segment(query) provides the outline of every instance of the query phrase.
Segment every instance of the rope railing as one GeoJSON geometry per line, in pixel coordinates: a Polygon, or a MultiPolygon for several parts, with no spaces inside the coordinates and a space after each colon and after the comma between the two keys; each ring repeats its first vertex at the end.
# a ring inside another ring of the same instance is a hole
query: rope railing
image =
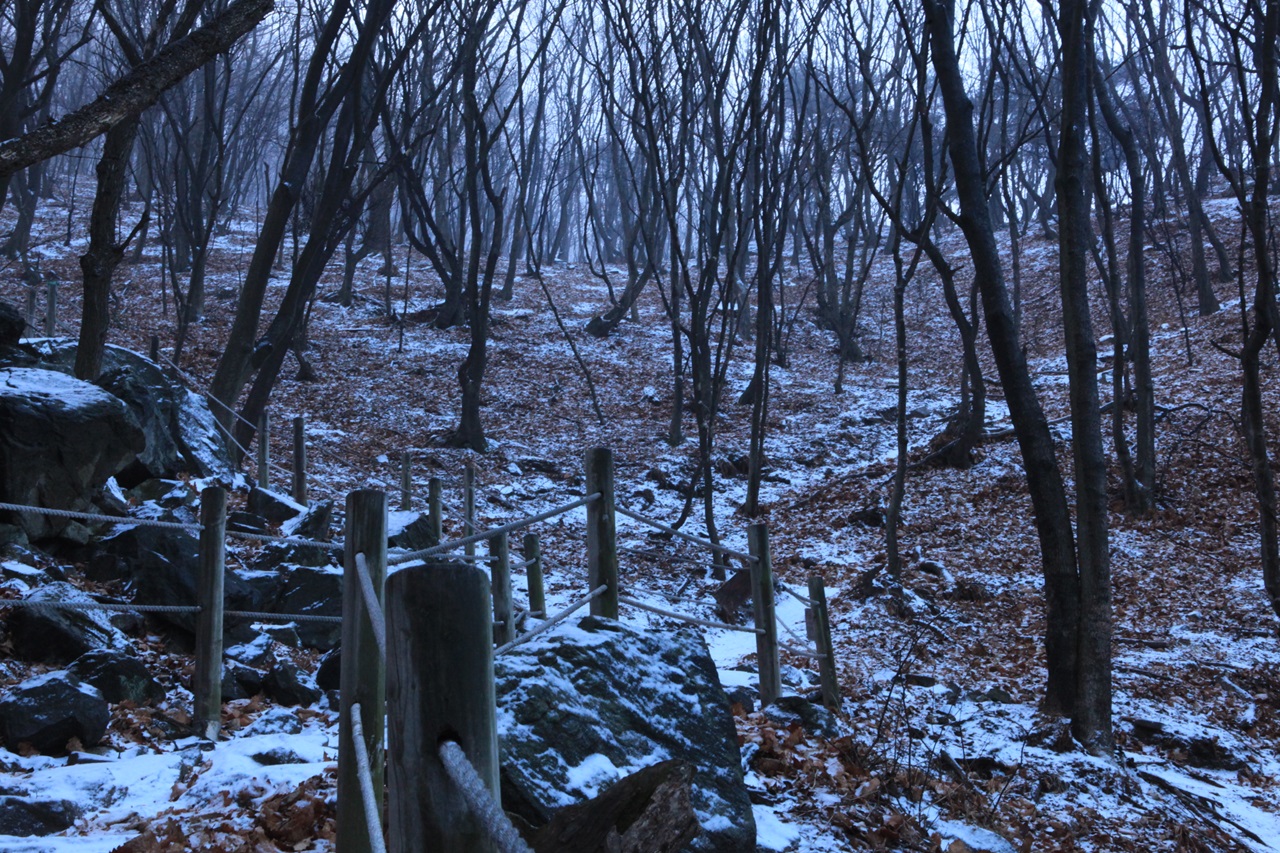
{"type": "Polygon", "coordinates": [[[360,583],[362,595],[376,643],[383,659],[386,660],[387,648],[385,614],[374,589],[365,554],[361,552],[355,555],[355,561],[357,574],[360,583]]]}
{"type": "Polygon", "coordinates": [[[158,605],[93,602],[82,602],[58,600],[23,599],[0,599],[0,607],[55,608],[74,610],[152,613],[199,613],[203,609],[196,605],[158,605]]]}
{"type": "Polygon", "coordinates": [[[785,584],[780,582],[776,584],[777,588],[782,590],[785,594],[789,595],[798,601],[807,608],[811,608],[814,604],[810,599],[797,593],[785,584]]]}
{"type": "Polygon", "coordinates": [[[0,502],[0,510],[19,512],[27,512],[39,515],[89,521],[96,523],[125,524],[198,532],[202,530],[202,526],[198,523],[171,522],[127,516],[116,516],[18,504],[5,502],[0,502]]]}
{"type": "Polygon", "coordinates": [[[763,629],[736,625],[708,620],[660,608],[627,596],[619,595],[618,602],[661,616],[707,627],[757,635],[764,635],[763,629]]]}
{"type": "Polygon", "coordinates": [[[726,565],[677,554],[665,554],[660,552],[634,548],[626,546],[618,546],[619,553],[625,553],[658,561],[666,561],[675,562],[713,569],[721,569],[729,571],[745,571],[744,567],[726,565]]]}
{"type": "Polygon", "coordinates": [[[446,773],[485,832],[502,853],[533,853],[509,819],[470,762],[461,746],[455,740],[443,740],[439,747],[439,756],[446,773]]]}
{"type": "Polygon", "coordinates": [[[519,530],[537,523],[566,513],[600,499],[600,493],[596,492],[575,501],[535,515],[525,517],[498,527],[482,531],[460,539],[448,541],[426,549],[399,555],[388,561],[390,565],[396,565],[446,553],[460,547],[480,542],[500,534],[519,530]]]}
{"type": "Polygon", "coordinates": [[[548,630],[594,600],[608,590],[607,585],[601,585],[585,596],[547,620],[537,627],[495,649],[494,656],[499,656],[529,641],[548,630]]]}
{"type": "Polygon", "coordinates": [[[311,622],[337,624],[341,624],[343,620],[341,616],[318,614],[276,613],[257,611],[243,611],[229,610],[224,612],[224,616],[250,619],[261,621],[278,621],[284,623],[295,622],[311,622]]]}
{"type": "Polygon", "coordinates": [[[725,554],[750,562],[755,562],[756,558],[752,555],[722,545],[718,545],[710,541],[676,529],[656,520],[627,509],[621,506],[615,505],[614,509],[619,514],[706,549],[725,554]]]}
{"type": "Polygon", "coordinates": [[[373,785],[371,762],[365,742],[362,718],[362,708],[360,703],[353,703],[350,708],[351,733],[356,759],[357,773],[371,849],[377,853],[386,853],[386,844],[383,836],[380,798],[373,785]]]}
{"type": "Polygon", "coordinates": [[[296,537],[276,536],[269,534],[262,534],[228,528],[226,532],[226,536],[261,542],[296,545],[316,548],[324,550],[341,551],[344,547],[343,542],[327,542],[296,537]]]}
{"type": "Polygon", "coordinates": [[[822,660],[827,657],[823,654],[812,651],[801,649],[781,643],[779,643],[778,648],[800,657],[816,660],[822,660]]]}

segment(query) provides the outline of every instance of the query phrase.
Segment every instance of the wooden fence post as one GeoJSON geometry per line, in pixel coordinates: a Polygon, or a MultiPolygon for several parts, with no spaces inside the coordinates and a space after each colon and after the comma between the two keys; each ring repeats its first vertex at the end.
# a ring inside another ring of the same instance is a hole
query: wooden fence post
{"type": "Polygon", "coordinates": [[[268,488],[270,479],[269,470],[269,462],[270,448],[269,444],[270,428],[270,416],[268,411],[263,411],[259,419],[257,435],[257,474],[259,485],[264,490],[268,488]]]}
{"type": "Polygon", "coordinates": [[[756,523],[749,526],[747,530],[750,554],[756,559],[751,561],[750,571],[755,627],[763,632],[757,634],[757,657],[760,701],[762,705],[768,705],[777,700],[781,694],[781,683],[775,607],[775,593],[767,524],[756,523]]]}
{"type": "Polygon", "coordinates": [[[216,740],[220,729],[223,644],[225,556],[225,532],[227,512],[227,493],[222,487],[210,486],[201,492],[199,552],[198,603],[201,609],[196,618],[195,670],[192,683],[194,701],[193,714],[199,736],[209,740],[216,740]]]}
{"type": "Polygon", "coordinates": [[[368,615],[356,564],[356,554],[363,552],[375,593],[385,602],[387,526],[387,503],[385,493],[374,490],[359,490],[348,494],[346,506],[346,537],[344,555],[343,601],[340,682],[338,787],[337,796],[337,849],[347,853],[364,853],[371,850],[359,782],[355,751],[352,743],[351,706],[361,704],[363,729],[371,765],[374,792],[383,791],[384,769],[383,739],[386,697],[386,668],[368,615]]]}
{"type": "Polygon", "coordinates": [[[37,290],[35,286],[28,285],[26,292],[26,303],[25,310],[27,327],[24,333],[23,337],[29,337],[35,334],[35,322],[37,299],[37,290]]]}
{"type": "MultiPolygon", "coordinates": [[[[477,532],[475,521],[476,516],[475,503],[475,472],[474,467],[469,460],[464,467],[464,505],[463,509],[465,522],[464,536],[469,536],[477,532]]],[[[467,557],[476,557],[475,543],[468,543],[463,549],[467,557]]]]}
{"type": "Polygon", "coordinates": [[[159,339],[158,335],[154,334],[150,336],[149,347],[149,356],[151,361],[158,363],[160,354],[159,339]]]}
{"type": "Polygon", "coordinates": [[[545,618],[547,614],[545,600],[544,588],[543,567],[538,534],[530,532],[525,534],[523,541],[523,547],[524,559],[527,563],[526,570],[530,612],[545,618]]]}
{"type": "Polygon", "coordinates": [[[516,635],[514,623],[514,611],[510,571],[509,538],[506,532],[495,535],[489,539],[491,581],[494,625],[493,642],[500,646],[512,640],[516,635]]]}
{"type": "Polygon", "coordinates": [[[411,479],[411,454],[407,451],[401,452],[400,490],[401,492],[399,509],[403,511],[411,510],[412,477],[411,479]]]}
{"type": "Polygon", "coordinates": [[[819,673],[823,703],[829,710],[839,710],[841,703],[841,699],[831,637],[830,623],[824,581],[821,576],[815,575],[810,577],[808,582],[809,596],[811,601],[815,633],[814,641],[818,652],[822,656],[819,660],[819,673]]]}
{"type": "Polygon", "coordinates": [[[438,477],[431,477],[428,484],[428,523],[429,533],[434,539],[434,544],[439,544],[443,539],[442,521],[443,517],[442,504],[442,483],[438,477]]]}
{"type": "Polygon", "coordinates": [[[498,749],[489,579],[479,567],[443,564],[400,569],[388,579],[389,824],[388,853],[421,853],[426,850],[453,853],[490,853],[495,849],[446,774],[437,753],[442,739],[456,740],[496,801],[500,801],[498,749]]]}
{"type": "Polygon", "coordinates": [[[298,415],[293,418],[293,435],[294,445],[292,495],[294,501],[305,506],[307,502],[307,456],[305,432],[305,415],[298,415]]]}
{"type": "Polygon", "coordinates": [[[58,307],[58,283],[56,279],[51,278],[46,281],[46,302],[45,335],[50,338],[56,335],[56,330],[58,307]]]}
{"type": "Polygon", "coordinates": [[[600,493],[601,497],[587,505],[587,552],[589,585],[592,591],[603,584],[608,590],[590,603],[591,615],[614,619],[618,619],[618,564],[614,494],[614,475],[612,451],[608,448],[592,448],[586,453],[585,466],[586,494],[600,493]]]}

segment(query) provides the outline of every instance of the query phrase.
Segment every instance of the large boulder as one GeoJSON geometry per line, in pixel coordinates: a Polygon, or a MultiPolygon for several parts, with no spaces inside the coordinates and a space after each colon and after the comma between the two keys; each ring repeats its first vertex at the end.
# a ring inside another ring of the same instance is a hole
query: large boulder
{"type": "Polygon", "coordinates": [[[75,660],[68,669],[68,673],[74,678],[98,688],[108,702],[115,703],[126,701],[142,704],[163,699],[166,691],[152,676],[143,663],[135,657],[115,650],[97,649],[86,653],[75,660]]]}
{"type": "Polygon", "coordinates": [[[14,686],[0,701],[0,738],[9,749],[15,752],[24,741],[37,751],[46,754],[65,754],[72,738],[77,738],[84,747],[94,746],[102,739],[110,719],[108,704],[98,689],[78,681],[64,671],[55,671],[14,686]]]}
{"type": "MultiPolygon", "coordinates": [[[[89,500],[109,478],[133,461],[146,444],[132,412],[117,398],[93,385],[53,371],[30,368],[0,368],[0,501],[58,509],[91,510],[89,500]]],[[[70,520],[31,513],[14,513],[14,517],[32,541],[55,536],[71,524],[70,520]]]]}
{"type": "Polygon", "coordinates": [[[52,835],[70,828],[81,815],[80,807],[68,800],[43,800],[14,796],[0,796],[0,835],[23,837],[52,835]]]}
{"type": "MultiPolygon", "coordinates": [[[[343,570],[337,567],[282,566],[283,590],[274,611],[286,615],[316,615],[342,617],[343,570]]],[[[341,623],[304,620],[295,622],[298,636],[301,644],[322,650],[333,649],[341,640],[341,623]]]]}
{"type": "Polygon", "coordinates": [[[27,605],[12,608],[6,624],[15,657],[26,661],[61,664],[69,662],[93,650],[113,649],[120,650],[130,648],[128,638],[111,623],[107,611],[55,606],[59,603],[76,604],[93,604],[95,599],[68,583],[54,582],[37,588],[24,597],[27,602],[48,603],[38,607],[27,605]]]}
{"type": "Polygon", "coordinates": [[[694,766],[692,804],[704,832],[686,849],[727,853],[755,849],[755,826],[748,792],[745,786],[735,726],[713,662],[700,633],[693,631],[640,631],[610,620],[588,617],[575,624],[563,624],[497,659],[495,665],[504,783],[522,797],[540,802],[548,811],[588,799],[635,770],[668,758],[694,766]]]}

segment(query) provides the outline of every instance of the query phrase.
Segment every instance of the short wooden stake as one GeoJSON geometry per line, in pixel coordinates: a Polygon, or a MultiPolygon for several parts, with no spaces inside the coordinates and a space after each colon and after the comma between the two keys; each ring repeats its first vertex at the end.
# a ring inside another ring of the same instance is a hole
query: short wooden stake
{"type": "Polygon", "coordinates": [[[614,619],[618,619],[618,564],[614,494],[614,475],[612,451],[607,448],[593,448],[587,452],[585,462],[586,494],[600,493],[601,497],[587,505],[587,551],[589,586],[593,590],[603,585],[608,588],[602,595],[592,600],[590,608],[591,615],[614,619]]]}
{"type": "Polygon", "coordinates": [[[411,475],[411,454],[407,451],[401,452],[400,463],[400,501],[399,510],[408,511],[411,507],[412,480],[411,475]]]}
{"type": "Polygon", "coordinates": [[[489,578],[477,567],[444,564],[406,568],[395,572],[388,581],[389,816],[388,853],[444,851],[451,853],[489,853],[496,850],[445,772],[437,753],[442,739],[457,741],[495,800],[500,801],[498,749],[489,578]]]}
{"type": "Polygon", "coordinates": [[[493,642],[497,645],[503,645],[515,637],[514,611],[510,571],[509,538],[507,533],[501,533],[489,538],[491,582],[494,621],[493,642]]]}
{"type": "Polygon", "coordinates": [[[270,413],[264,410],[259,419],[257,434],[257,474],[260,487],[266,490],[269,486],[270,475],[269,471],[270,437],[270,413]]]}
{"type": "Polygon", "coordinates": [[[307,456],[305,432],[305,415],[298,415],[293,418],[293,437],[294,445],[292,495],[294,501],[305,506],[307,502],[307,456]]]}
{"type": "Polygon", "coordinates": [[[150,336],[149,349],[149,356],[151,361],[158,363],[160,355],[159,340],[159,336],[154,334],[150,336]]]}
{"type": "Polygon", "coordinates": [[[817,651],[822,656],[819,660],[819,675],[824,706],[834,711],[841,707],[841,697],[831,638],[830,622],[823,577],[815,575],[810,577],[808,582],[809,596],[811,600],[815,635],[814,639],[817,651]]]}
{"type": "Polygon", "coordinates": [[[199,554],[198,603],[201,609],[196,620],[195,670],[192,683],[194,700],[193,715],[199,736],[209,740],[216,740],[220,729],[223,644],[225,559],[225,532],[227,512],[227,493],[222,487],[212,486],[201,491],[199,554]]]}
{"type": "Polygon", "coordinates": [[[757,523],[749,526],[747,530],[750,554],[756,559],[751,561],[750,571],[755,627],[761,631],[757,636],[757,662],[759,678],[759,690],[761,705],[768,705],[777,700],[781,694],[781,683],[775,607],[775,593],[767,524],[757,523]]]}
{"type": "Polygon", "coordinates": [[[443,539],[442,523],[443,519],[442,502],[442,483],[438,477],[431,477],[428,483],[428,523],[429,533],[433,540],[432,545],[439,544],[443,539]]]}
{"type": "MultiPolygon", "coordinates": [[[[475,469],[469,460],[464,467],[464,517],[465,523],[464,536],[470,536],[477,531],[475,521],[476,517],[475,500],[475,469]]],[[[467,557],[475,557],[476,551],[474,543],[469,543],[463,547],[467,557]]]]}
{"type": "Polygon", "coordinates": [[[374,792],[382,792],[384,782],[384,725],[386,702],[386,668],[369,619],[355,560],[356,554],[363,553],[375,593],[385,602],[387,526],[387,503],[385,493],[374,490],[359,490],[348,494],[346,505],[346,535],[344,555],[342,643],[341,647],[336,848],[347,853],[363,853],[370,850],[368,825],[362,803],[355,750],[352,745],[351,706],[357,703],[361,705],[363,729],[371,765],[374,792]]]}
{"type": "Polygon", "coordinates": [[[46,304],[45,333],[47,337],[54,337],[56,333],[58,306],[58,297],[57,280],[49,279],[46,284],[46,304]]]}
{"type": "Polygon", "coordinates": [[[526,570],[530,612],[545,618],[547,614],[545,600],[544,588],[543,567],[538,534],[530,532],[525,534],[523,541],[523,549],[524,559],[527,563],[526,570]]]}

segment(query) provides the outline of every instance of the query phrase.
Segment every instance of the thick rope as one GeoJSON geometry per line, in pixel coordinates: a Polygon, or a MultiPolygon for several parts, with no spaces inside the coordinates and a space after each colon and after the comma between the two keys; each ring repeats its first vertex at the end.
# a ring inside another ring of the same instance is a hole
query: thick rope
{"type": "Polygon", "coordinates": [[[494,528],[477,533],[460,539],[448,541],[426,549],[396,556],[389,561],[392,566],[446,553],[460,547],[482,541],[503,533],[509,533],[566,513],[597,500],[602,496],[598,491],[571,503],[494,528]]]}
{"type": "Polygon", "coordinates": [[[750,562],[756,562],[757,558],[749,554],[732,549],[722,545],[717,545],[707,540],[681,531],[653,519],[620,506],[615,506],[615,512],[631,519],[712,551],[726,554],[750,562]]]}
{"type": "Polygon", "coordinates": [[[151,613],[199,613],[202,608],[198,606],[128,604],[116,603],[86,602],[65,601],[59,600],[7,599],[0,601],[0,607],[57,608],[73,610],[151,613]]]}
{"type": "Polygon", "coordinates": [[[306,546],[324,550],[341,551],[344,547],[342,542],[325,542],[294,537],[284,537],[267,534],[261,534],[238,530],[228,528],[225,535],[244,539],[269,543],[276,543],[306,546]]]}
{"type": "Polygon", "coordinates": [[[454,783],[463,799],[487,834],[503,853],[533,853],[521,837],[471,764],[461,746],[456,741],[446,740],[440,743],[439,752],[440,759],[448,776],[454,783]]]}
{"type": "Polygon", "coordinates": [[[664,561],[677,562],[712,569],[723,569],[729,571],[746,571],[743,567],[719,564],[677,554],[665,554],[660,552],[634,548],[620,545],[617,550],[621,553],[625,553],[658,561],[664,561]]]}
{"type": "Polygon", "coordinates": [[[279,621],[284,623],[293,622],[313,622],[339,624],[343,621],[342,616],[337,616],[318,614],[300,614],[229,610],[224,612],[224,616],[251,619],[259,621],[279,621]]]}
{"type": "Polygon", "coordinates": [[[97,523],[126,524],[199,532],[203,527],[197,523],[166,522],[158,520],[138,518],[131,516],[111,516],[99,514],[0,502],[0,510],[4,510],[80,520],[85,520],[97,523]]]}
{"type": "Polygon", "coordinates": [[[648,604],[627,596],[618,596],[618,602],[665,617],[703,626],[757,635],[764,635],[764,630],[757,628],[734,625],[702,619],[684,614],[666,610],[648,604]]]}
{"type": "Polygon", "coordinates": [[[494,653],[495,657],[506,653],[550,629],[587,604],[604,593],[608,589],[608,585],[602,585],[593,590],[589,594],[535,628],[497,648],[494,653]]]}
{"type": "Polygon", "coordinates": [[[779,649],[801,657],[818,660],[825,659],[826,655],[797,648],[779,643],[778,645],[779,649]]]}
{"type": "Polygon", "coordinates": [[[355,754],[358,778],[369,837],[370,846],[375,853],[386,853],[386,844],[383,836],[381,810],[379,800],[373,786],[371,763],[364,737],[362,718],[362,709],[360,703],[353,703],[350,708],[351,733],[355,754]]]}
{"type": "Polygon", "coordinates": [[[777,587],[787,594],[794,598],[807,608],[811,608],[813,605],[812,601],[796,592],[786,585],[778,582],[777,587]]]}
{"type": "Polygon", "coordinates": [[[380,602],[376,595],[364,552],[355,554],[356,571],[361,588],[362,595],[379,652],[385,662],[387,650],[385,615],[380,602]]]}

